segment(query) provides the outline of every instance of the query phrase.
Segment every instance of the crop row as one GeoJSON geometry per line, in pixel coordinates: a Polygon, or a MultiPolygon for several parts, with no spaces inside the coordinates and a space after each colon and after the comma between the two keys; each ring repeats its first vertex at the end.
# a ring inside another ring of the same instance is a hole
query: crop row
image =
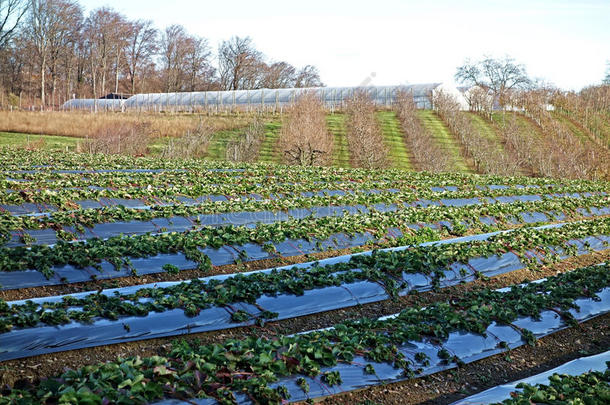
{"type": "MultiPolygon", "coordinates": [[[[304,376],[313,377],[320,376],[329,387],[341,383],[341,374],[336,371],[328,371],[321,375],[321,370],[342,363],[350,364],[357,355],[375,363],[385,363],[402,370],[404,376],[416,376],[419,369],[430,363],[430,354],[416,353],[413,360],[408,360],[398,347],[409,342],[420,342],[427,337],[442,341],[455,331],[483,334],[491,324],[510,325],[521,317],[539,319],[545,310],[553,310],[569,324],[574,324],[573,310],[578,308],[577,301],[584,298],[596,298],[596,293],[610,286],[610,266],[602,265],[579,269],[547,279],[541,282],[515,286],[508,291],[496,291],[484,289],[464,293],[463,297],[447,302],[432,303],[423,307],[410,307],[393,317],[347,321],[328,329],[287,336],[233,338],[220,344],[176,343],[168,356],[121,359],[115,362],[85,366],[77,370],[68,370],[59,376],[44,380],[34,386],[8,389],[0,399],[0,404],[41,404],[75,402],[82,403],[147,403],[170,397],[181,399],[208,397],[222,403],[235,403],[237,393],[258,403],[281,403],[290,394],[285,386],[271,387],[282,377],[299,376],[296,383],[305,392],[309,388],[304,376]]],[[[450,363],[460,363],[460,358],[442,349],[434,356],[450,363]]],[[[535,334],[528,329],[514,326],[526,342],[533,343],[535,334]]],[[[376,374],[375,366],[365,366],[365,372],[376,374]]]]}
{"type": "Polygon", "coordinates": [[[512,405],[538,403],[553,403],[557,401],[567,404],[583,404],[600,405],[610,403],[610,350],[596,355],[575,359],[550,370],[512,383],[500,385],[453,403],[452,405],[463,405],[498,404],[512,405]]]}
{"type": "MultiPolygon", "coordinates": [[[[610,206],[610,198],[606,196],[573,197],[533,196],[515,196],[495,199],[489,198],[449,199],[408,202],[379,199],[373,197],[357,200],[357,205],[324,205],[325,198],[316,197],[294,200],[266,201],[250,201],[236,200],[223,204],[208,202],[195,205],[180,205],[154,206],[149,209],[126,208],[122,206],[99,209],[85,209],[69,212],[57,212],[47,216],[0,216],[0,233],[7,242],[12,238],[11,245],[38,243],[38,238],[54,243],[58,240],[79,240],[86,234],[97,237],[101,234],[109,236],[124,234],[171,231],[185,231],[207,226],[225,226],[275,222],[323,217],[365,214],[373,212],[385,213],[392,212],[402,216],[402,220],[417,223],[448,221],[464,221],[474,217],[489,217],[499,224],[525,213],[530,212],[563,214],[560,218],[581,216],[590,209],[603,209],[610,206]],[[53,230],[54,235],[36,230],[53,230]],[[162,218],[168,220],[164,222],[152,222],[162,218]],[[429,205],[419,209],[415,204],[429,205]]],[[[349,198],[340,198],[335,202],[348,202],[349,198]]]]}
{"type": "MultiPolygon", "coordinates": [[[[428,238],[440,238],[439,232],[430,230],[418,235],[412,228],[413,224],[424,221],[428,223],[447,221],[443,228],[458,236],[464,234],[467,230],[474,231],[479,229],[489,232],[497,229],[483,219],[491,213],[496,224],[505,224],[515,216],[526,214],[522,209],[535,207],[535,203],[522,203],[514,205],[501,204],[460,207],[445,207],[409,208],[399,211],[382,213],[375,211],[364,214],[336,217],[310,218],[258,225],[254,228],[245,226],[207,227],[182,233],[165,233],[152,235],[114,236],[104,240],[99,239],[71,242],[60,241],[53,246],[43,245],[4,247],[0,249],[0,272],[24,270],[38,270],[50,276],[52,266],[69,264],[81,268],[91,266],[98,268],[102,260],[109,261],[117,267],[129,266],[129,258],[149,257],[164,253],[184,253],[187,259],[194,261],[203,269],[209,268],[209,258],[200,249],[205,247],[218,248],[227,245],[245,245],[251,243],[260,244],[265,249],[274,249],[270,242],[300,239],[322,241],[336,234],[351,235],[366,232],[376,238],[386,238],[389,229],[397,229],[402,236],[392,241],[394,246],[420,240],[421,236],[428,238]]],[[[574,208],[581,207],[577,200],[574,208]]],[[[581,215],[574,210],[572,214],[581,215]]],[[[605,219],[597,222],[603,224],[605,219]]]]}
{"type": "MultiPolygon", "coordinates": [[[[325,181],[343,181],[347,179],[358,181],[369,179],[393,181],[398,180],[407,180],[415,182],[428,182],[431,186],[435,185],[492,184],[502,181],[510,184],[537,185],[555,184],[557,180],[540,178],[485,176],[454,173],[409,173],[399,170],[379,170],[345,169],[329,167],[290,167],[242,164],[238,166],[225,162],[215,162],[199,160],[171,160],[141,157],[97,155],[35,151],[17,151],[13,149],[0,148],[0,158],[3,163],[2,172],[8,177],[16,171],[30,170],[36,173],[21,173],[26,177],[35,178],[40,175],[42,179],[54,174],[58,177],[71,176],[71,174],[52,173],[57,170],[83,170],[86,175],[96,175],[95,171],[126,170],[125,175],[133,175],[140,171],[153,170],[180,171],[195,171],[201,174],[218,175],[222,177],[268,175],[277,176],[285,181],[292,179],[298,182],[304,178],[314,178],[318,176],[325,181]],[[225,169],[229,171],[213,171],[225,169]],[[135,166],[139,170],[132,170],[135,166]]],[[[561,180],[566,184],[585,184],[585,181],[561,180]]],[[[121,172],[114,172],[116,176],[120,176],[121,172]]]]}
{"type": "Polygon", "coordinates": [[[109,339],[133,340],[174,335],[188,327],[192,332],[214,330],[277,318],[283,319],[392,298],[415,290],[422,291],[439,288],[520,269],[525,267],[534,268],[544,263],[548,264],[570,255],[584,254],[591,250],[607,250],[610,229],[600,229],[592,224],[567,224],[560,227],[527,229],[435,244],[426,244],[403,249],[377,251],[293,267],[193,280],[188,282],[143,286],[67,296],[43,298],[22,302],[0,302],[0,332],[8,332],[14,328],[17,334],[1,336],[5,345],[0,357],[4,359],[103,344],[109,339]],[[65,330],[54,328],[35,328],[44,325],[64,325],[73,322],[85,323],[80,326],[74,324],[65,330]],[[103,319],[120,322],[114,327],[108,322],[92,323],[103,319]],[[28,349],[22,347],[25,341],[28,349]]]}
{"type": "MultiPolygon", "coordinates": [[[[410,182],[379,182],[361,183],[347,182],[335,183],[330,186],[318,182],[310,183],[280,183],[260,184],[254,183],[211,185],[195,182],[176,181],[175,183],[166,185],[148,185],[144,187],[101,188],[99,187],[83,188],[49,189],[50,188],[34,189],[24,188],[12,191],[6,191],[0,194],[0,205],[17,205],[27,203],[53,205],[60,209],[76,209],[75,202],[114,198],[115,199],[150,199],[153,204],[158,203],[154,199],[160,199],[164,202],[178,202],[182,198],[210,198],[214,196],[223,199],[248,197],[253,198],[272,198],[276,199],[302,196],[343,194],[347,192],[360,192],[363,196],[372,192],[400,193],[410,197],[425,199],[445,193],[449,196],[468,197],[523,194],[525,187],[520,185],[484,187],[479,185],[444,188],[423,186],[410,182]]],[[[536,194],[602,192],[608,189],[606,184],[572,184],[564,186],[549,186],[532,188],[536,194]]]]}

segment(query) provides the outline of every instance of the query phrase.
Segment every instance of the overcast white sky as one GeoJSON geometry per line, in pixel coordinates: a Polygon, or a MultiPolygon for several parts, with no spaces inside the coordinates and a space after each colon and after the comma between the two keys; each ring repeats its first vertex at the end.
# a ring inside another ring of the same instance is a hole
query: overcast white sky
{"type": "Polygon", "coordinates": [[[87,13],[96,7],[109,6],[134,19],[150,19],[161,29],[172,24],[183,24],[191,33],[207,38],[214,49],[223,40],[235,35],[252,37],[256,47],[272,60],[285,60],[296,66],[312,64],[318,67],[323,81],[330,86],[350,86],[360,84],[373,76],[371,84],[383,85],[451,81],[456,68],[468,57],[476,59],[485,54],[493,56],[509,55],[526,65],[529,74],[566,89],[576,89],[601,81],[610,55],[610,0],[462,0],[458,1],[440,0],[421,1],[405,0],[350,1],[338,0],[311,0],[295,2],[287,0],[172,0],[80,0],[87,13]]]}

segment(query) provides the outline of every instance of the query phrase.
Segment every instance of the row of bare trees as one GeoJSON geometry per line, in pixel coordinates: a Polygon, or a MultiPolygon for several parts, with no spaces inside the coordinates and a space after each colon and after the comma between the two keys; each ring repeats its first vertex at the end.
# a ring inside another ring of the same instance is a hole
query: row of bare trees
{"type": "Polygon", "coordinates": [[[422,124],[417,115],[417,108],[413,98],[412,94],[403,91],[397,95],[396,103],[394,107],[402,129],[407,147],[411,152],[413,163],[418,170],[422,170],[434,172],[439,172],[448,171],[450,167],[449,157],[434,141],[432,134],[422,124]]]}
{"type": "Polygon", "coordinates": [[[610,145],[610,82],[603,85],[586,87],[579,92],[565,92],[554,90],[550,96],[550,101],[560,113],[565,114],[573,120],[577,122],[588,131],[602,144],[610,145]]]}
{"type": "Polygon", "coordinates": [[[451,95],[441,92],[435,94],[434,105],[436,110],[440,117],[448,127],[453,134],[456,135],[464,149],[467,156],[471,158],[476,168],[479,173],[499,175],[516,175],[519,171],[519,163],[503,150],[498,142],[482,133],[480,129],[474,126],[470,118],[465,112],[461,111],[461,107],[458,101],[451,95]]]}
{"type": "Polygon", "coordinates": [[[269,62],[263,53],[257,50],[249,37],[233,37],[221,43],[216,56],[206,39],[188,33],[184,27],[175,24],[159,31],[149,20],[131,20],[111,8],[103,7],[94,10],[86,17],[78,0],[0,0],[0,92],[5,103],[14,103],[19,99],[24,107],[30,102],[42,105],[56,105],[72,97],[101,97],[109,93],[162,92],[257,88],[301,87],[322,85],[317,69],[310,65],[298,69],[286,62],[269,62]]]}
{"type": "Polygon", "coordinates": [[[607,150],[585,139],[580,138],[574,134],[560,121],[553,117],[548,108],[550,93],[547,89],[542,88],[519,93],[514,101],[527,117],[536,123],[542,134],[539,159],[533,160],[538,163],[538,170],[540,175],[554,177],[587,178],[596,178],[608,176],[609,166],[603,162],[608,162],[608,155],[607,150]]]}
{"type": "Polygon", "coordinates": [[[376,106],[370,97],[365,92],[355,92],[351,99],[347,103],[345,108],[346,120],[346,133],[347,141],[352,163],[352,166],[371,169],[376,168],[383,168],[387,166],[388,162],[388,147],[385,145],[380,125],[377,119],[376,112],[376,106]]]}

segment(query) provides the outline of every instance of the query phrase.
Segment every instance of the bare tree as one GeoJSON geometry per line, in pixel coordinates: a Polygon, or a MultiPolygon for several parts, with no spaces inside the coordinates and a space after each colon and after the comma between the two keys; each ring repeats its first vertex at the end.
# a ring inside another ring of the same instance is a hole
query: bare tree
{"type": "Polygon", "coordinates": [[[482,60],[475,62],[468,60],[462,66],[458,67],[455,76],[456,81],[471,86],[478,86],[484,90],[492,93],[494,100],[499,102],[504,105],[504,97],[512,90],[524,89],[530,87],[531,81],[528,77],[524,66],[516,63],[513,58],[507,56],[501,59],[495,59],[490,57],[486,57],[482,60]]]}
{"type": "Polygon", "coordinates": [[[606,63],[606,67],[605,76],[602,82],[602,83],[606,85],[610,85],[610,61],[609,61],[607,62],[606,63]]]}
{"type": "Polygon", "coordinates": [[[353,160],[353,164],[358,167],[371,168],[382,168],[387,165],[388,153],[388,149],[384,142],[380,126],[377,120],[375,104],[365,92],[357,91],[347,103],[346,110],[346,131],[349,150],[353,160]]]}
{"type": "Polygon", "coordinates": [[[303,93],[289,109],[282,124],[279,143],[280,149],[283,153],[283,162],[292,165],[315,166],[324,165],[330,163],[332,159],[333,139],[326,127],[326,115],[323,104],[314,93],[303,93]]]}
{"type": "Polygon", "coordinates": [[[99,94],[106,95],[107,87],[107,82],[112,63],[116,64],[120,54],[121,48],[125,43],[124,29],[125,25],[125,18],[120,14],[107,7],[103,7],[93,11],[86,22],[85,29],[86,43],[94,98],[99,97],[99,94]]]}
{"type": "Polygon", "coordinates": [[[189,35],[183,27],[179,25],[173,25],[165,29],[161,45],[161,51],[163,72],[164,90],[168,92],[188,90],[187,91],[205,90],[209,89],[214,80],[215,69],[210,64],[211,53],[207,40],[189,35]]]}
{"type": "Polygon", "coordinates": [[[212,89],[215,85],[215,70],[210,62],[211,58],[211,52],[207,39],[196,37],[191,37],[185,44],[186,48],[184,68],[186,79],[185,90],[190,91],[203,91],[212,89]]]}
{"type": "Polygon", "coordinates": [[[236,36],[221,43],[218,54],[220,79],[222,88],[226,90],[251,89],[259,87],[260,74],[261,68],[264,63],[262,53],[255,49],[250,37],[240,37],[236,36]]]}
{"type": "Polygon", "coordinates": [[[261,119],[256,118],[237,139],[233,140],[227,145],[226,154],[227,160],[234,162],[255,162],[259,155],[260,148],[265,136],[265,127],[264,123],[261,119]]]}
{"type": "Polygon", "coordinates": [[[3,49],[16,31],[27,11],[29,4],[29,0],[0,0],[0,50],[3,49]]]}
{"type": "Polygon", "coordinates": [[[394,106],[404,134],[407,146],[410,151],[417,169],[426,171],[439,172],[447,171],[449,168],[449,161],[448,156],[434,141],[433,136],[422,124],[417,116],[417,108],[412,93],[402,91],[397,94],[396,101],[394,106]]]}
{"type": "Polygon", "coordinates": [[[294,87],[296,76],[296,68],[286,62],[277,62],[270,65],[264,65],[263,77],[262,79],[261,86],[265,88],[271,88],[269,89],[294,87]]]}
{"type": "Polygon", "coordinates": [[[311,65],[307,65],[297,71],[295,80],[294,87],[300,88],[315,87],[323,87],[324,83],[321,81],[319,71],[315,66],[311,65]]]}
{"type": "Polygon", "coordinates": [[[500,144],[489,138],[473,125],[465,112],[461,111],[459,102],[451,95],[441,91],[436,93],[434,99],[434,106],[441,118],[449,128],[452,133],[456,135],[466,154],[473,162],[478,172],[487,174],[504,175],[514,175],[518,173],[519,169],[518,161],[511,159],[509,155],[502,149],[500,144]]]}
{"type": "Polygon", "coordinates": [[[153,27],[152,21],[138,20],[130,23],[128,46],[126,50],[126,64],[130,87],[130,91],[133,95],[136,91],[136,83],[143,65],[147,64],[152,62],[152,57],[157,50],[158,30],[153,27]]]}

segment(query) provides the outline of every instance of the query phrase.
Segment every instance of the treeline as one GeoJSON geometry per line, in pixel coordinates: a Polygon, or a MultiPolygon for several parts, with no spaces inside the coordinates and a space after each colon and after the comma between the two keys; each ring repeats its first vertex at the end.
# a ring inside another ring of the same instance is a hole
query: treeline
{"type": "Polygon", "coordinates": [[[251,38],[236,36],[222,42],[216,51],[206,39],[189,33],[183,26],[173,25],[160,30],[147,20],[131,20],[109,7],[101,7],[86,15],[77,0],[0,0],[0,87],[1,105],[25,106],[30,105],[59,105],[67,99],[89,97],[98,98],[110,93],[129,93],[222,90],[322,86],[318,71],[312,64],[298,68],[286,62],[272,62],[255,47],[251,38]]]}

